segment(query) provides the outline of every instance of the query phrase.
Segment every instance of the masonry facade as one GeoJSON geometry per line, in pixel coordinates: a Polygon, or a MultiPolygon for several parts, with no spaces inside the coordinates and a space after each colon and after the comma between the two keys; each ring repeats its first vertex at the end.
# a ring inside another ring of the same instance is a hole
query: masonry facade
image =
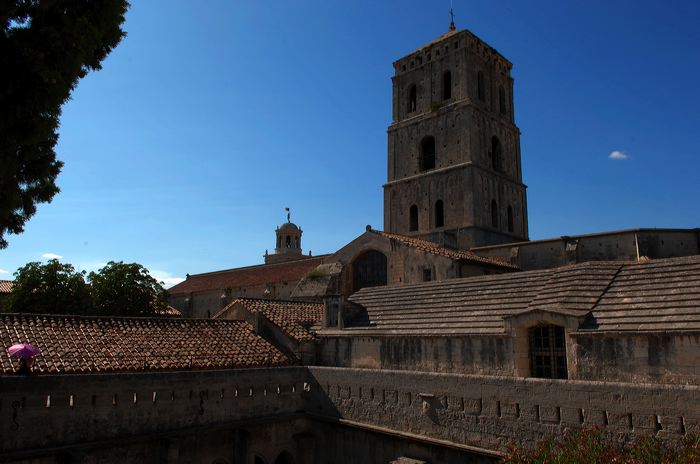
{"type": "Polygon", "coordinates": [[[388,165],[387,182],[384,187],[384,231],[417,236],[455,248],[467,249],[475,246],[527,240],[528,236],[526,194],[521,172],[519,132],[514,120],[512,65],[501,55],[468,31],[451,30],[427,45],[395,62],[392,81],[393,121],[388,130],[388,165]]]}

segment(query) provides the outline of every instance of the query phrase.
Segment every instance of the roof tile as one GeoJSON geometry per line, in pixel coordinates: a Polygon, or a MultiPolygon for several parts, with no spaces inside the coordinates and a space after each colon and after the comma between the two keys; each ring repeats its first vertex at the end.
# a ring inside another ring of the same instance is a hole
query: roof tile
{"type": "Polygon", "coordinates": [[[324,306],[322,303],[244,298],[240,298],[233,301],[213,316],[214,319],[224,318],[226,313],[237,304],[242,304],[249,312],[260,312],[269,320],[277,326],[290,337],[300,342],[313,340],[315,336],[309,328],[323,319],[324,306]]]}
{"type": "Polygon", "coordinates": [[[307,258],[287,262],[271,264],[264,264],[194,275],[169,289],[170,295],[199,292],[229,288],[247,287],[279,282],[296,282],[321,263],[325,255],[307,258]]]}
{"type": "Polygon", "coordinates": [[[0,339],[4,348],[0,354],[0,373],[12,373],[19,365],[18,359],[8,357],[6,349],[16,343],[31,343],[43,351],[36,358],[35,371],[55,373],[75,373],[154,370],[162,369],[235,368],[290,364],[290,360],[279,350],[262,338],[253,333],[253,327],[247,322],[239,321],[192,319],[91,317],[81,316],[2,314],[0,318],[0,339]]]}
{"type": "Polygon", "coordinates": [[[513,270],[518,270],[518,267],[505,261],[495,258],[480,256],[472,252],[465,250],[455,250],[439,246],[436,243],[418,238],[380,231],[372,230],[372,232],[400,243],[406,246],[412,247],[428,253],[453,259],[458,260],[487,265],[506,268],[513,270]]]}

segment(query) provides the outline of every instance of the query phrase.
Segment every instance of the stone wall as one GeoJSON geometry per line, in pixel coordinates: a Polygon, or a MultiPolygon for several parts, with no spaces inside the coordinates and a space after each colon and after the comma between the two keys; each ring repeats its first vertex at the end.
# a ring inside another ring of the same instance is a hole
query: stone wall
{"type": "Polygon", "coordinates": [[[509,443],[532,444],[545,437],[560,434],[568,428],[595,426],[606,428],[625,441],[644,433],[675,440],[685,433],[700,433],[700,387],[622,383],[549,380],[420,372],[319,367],[269,369],[15,377],[3,377],[0,386],[0,461],[19,463],[121,463],[125,462],[180,463],[254,463],[255,455],[269,463],[285,452],[297,463],[334,462],[389,462],[406,456],[436,464],[456,462],[492,462],[509,443]]]}
{"type": "Polygon", "coordinates": [[[566,429],[597,426],[609,430],[620,440],[630,440],[643,434],[655,435],[663,439],[676,439],[687,433],[700,433],[700,387],[533,379],[396,371],[311,367],[312,388],[321,389],[325,394],[309,397],[320,402],[306,408],[311,413],[434,439],[491,450],[505,450],[510,443],[532,445],[544,438],[563,433],[566,429]]]}
{"type": "Polygon", "coordinates": [[[267,285],[261,285],[245,287],[225,289],[217,289],[209,291],[190,294],[180,294],[174,295],[169,298],[169,304],[174,308],[182,312],[184,317],[197,318],[209,318],[236,298],[265,298],[287,300],[291,298],[292,293],[299,281],[293,281],[289,282],[280,282],[267,285]],[[270,294],[265,294],[265,290],[269,290],[270,294]],[[226,298],[221,298],[222,294],[226,294],[226,298]]]}
{"type": "Polygon", "coordinates": [[[473,336],[433,337],[379,336],[324,336],[319,347],[318,361],[321,365],[343,367],[421,371],[513,376],[514,370],[511,341],[509,337],[473,336]]]}
{"type": "MultiPolygon", "coordinates": [[[[437,336],[341,335],[324,335],[318,345],[317,360],[319,365],[343,367],[489,375],[512,377],[529,375],[528,359],[516,365],[516,359],[527,355],[527,343],[514,343],[522,333],[517,336],[505,335],[437,336]]],[[[648,333],[628,334],[567,332],[567,354],[569,378],[578,380],[635,382],[700,385],[700,333],[648,333]]]]}
{"type": "Polygon", "coordinates": [[[573,334],[576,351],[575,357],[578,361],[577,369],[580,378],[605,381],[644,382],[674,384],[689,384],[700,385],[700,333],[681,333],[677,334],[659,333],[636,333],[634,334],[573,334]]]}
{"type": "Polygon", "coordinates": [[[636,229],[635,230],[617,231],[552,239],[493,246],[473,248],[469,250],[481,256],[501,259],[517,265],[523,270],[543,269],[589,261],[623,260],[635,261],[638,255],[654,259],[696,255],[700,253],[700,229],[636,229]]]}
{"type": "MultiPolygon", "coordinates": [[[[301,412],[304,408],[304,384],[307,374],[304,368],[234,370],[48,376],[22,377],[3,377],[0,386],[0,455],[40,454],[39,450],[50,450],[60,447],[80,446],[92,442],[110,441],[122,448],[136,437],[148,437],[153,435],[222,424],[244,423],[251,421],[274,420],[301,412]]],[[[141,446],[136,442],[135,449],[141,446]]]]}

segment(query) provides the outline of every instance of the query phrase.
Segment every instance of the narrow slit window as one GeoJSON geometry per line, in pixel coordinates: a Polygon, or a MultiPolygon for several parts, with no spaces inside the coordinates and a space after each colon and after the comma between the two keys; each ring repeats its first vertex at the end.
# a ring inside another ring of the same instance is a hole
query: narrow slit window
{"type": "Polygon", "coordinates": [[[435,204],[435,226],[436,228],[443,227],[444,225],[444,205],[442,200],[438,200],[435,204]]]}
{"type": "Polygon", "coordinates": [[[451,92],[452,90],[452,84],[451,73],[450,71],[446,71],[443,75],[443,100],[447,100],[451,98],[452,98],[451,92]]]}
{"type": "Polygon", "coordinates": [[[423,139],[420,146],[420,171],[425,171],[430,170],[435,168],[436,164],[435,146],[436,146],[434,137],[428,136],[423,139]]]}
{"type": "Polygon", "coordinates": [[[498,228],[498,206],[496,201],[492,199],[491,206],[491,223],[492,227],[497,228],[498,228]]]}
{"type": "Polygon", "coordinates": [[[418,229],[418,209],[417,205],[413,205],[410,207],[409,216],[409,231],[417,231],[418,229]]]}
{"type": "Polygon", "coordinates": [[[500,172],[502,171],[502,151],[501,144],[497,136],[493,136],[491,142],[491,162],[493,170],[500,172]]]}
{"type": "Polygon", "coordinates": [[[415,85],[413,85],[409,88],[408,97],[408,113],[411,113],[416,111],[417,105],[417,90],[415,85]]]}

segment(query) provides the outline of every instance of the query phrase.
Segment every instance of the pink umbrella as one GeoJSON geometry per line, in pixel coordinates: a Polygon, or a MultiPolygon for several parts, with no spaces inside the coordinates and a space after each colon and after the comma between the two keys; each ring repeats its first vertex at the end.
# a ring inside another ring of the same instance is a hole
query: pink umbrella
{"type": "Polygon", "coordinates": [[[38,348],[30,344],[26,343],[21,343],[10,346],[7,350],[10,356],[21,358],[31,358],[37,355],[41,352],[38,348]]]}

